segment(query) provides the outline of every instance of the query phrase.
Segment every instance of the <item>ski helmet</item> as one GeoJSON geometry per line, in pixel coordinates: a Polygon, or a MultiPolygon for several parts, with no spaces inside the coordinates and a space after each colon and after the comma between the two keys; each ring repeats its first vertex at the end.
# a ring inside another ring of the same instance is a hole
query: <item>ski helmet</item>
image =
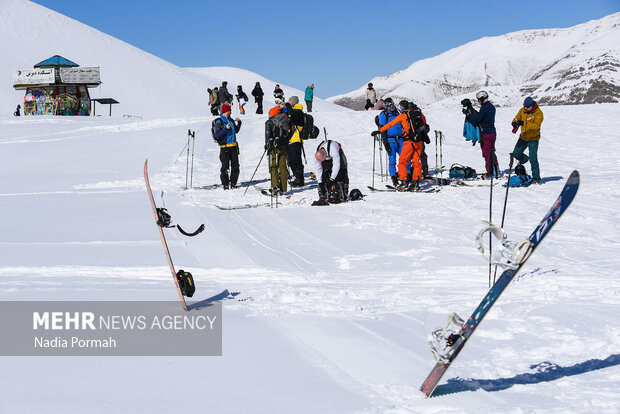
{"type": "Polygon", "coordinates": [[[358,200],[363,199],[363,195],[359,189],[352,189],[349,196],[350,200],[354,201],[358,200]]]}
{"type": "Polygon", "coordinates": [[[483,91],[479,91],[476,95],[476,98],[479,100],[483,100],[488,99],[488,93],[486,91],[482,90],[483,91]]]}

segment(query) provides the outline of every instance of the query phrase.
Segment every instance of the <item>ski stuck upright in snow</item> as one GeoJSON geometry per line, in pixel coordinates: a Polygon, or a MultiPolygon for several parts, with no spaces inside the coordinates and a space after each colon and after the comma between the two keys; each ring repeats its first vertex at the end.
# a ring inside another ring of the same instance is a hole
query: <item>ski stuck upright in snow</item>
{"type": "Polygon", "coordinates": [[[190,311],[183,296],[192,297],[195,291],[195,286],[192,274],[183,270],[176,271],[174,266],[164,233],[164,228],[171,228],[176,227],[183,235],[193,237],[204,230],[204,223],[195,231],[191,233],[185,231],[178,225],[171,225],[171,217],[167,212],[165,208],[158,208],[155,202],[148,175],[148,160],[145,160],[144,167],[144,178],[148,195],[164,251],[177,291],[181,305],[185,311],[190,311]]]}
{"type": "MultiPolygon", "coordinates": [[[[537,247],[569,206],[576,196],[580,181],[579,173],[575,169],[568,179],[561,193],[550,209],[525,242],[517,243],[503,243],[504,252],[497,257],[497,263],[507,269],[501,275],[469,318],[465,322],[453,312],[449,318],[444,328],[433,332],[430,339],[431,350],[437,360],[436,364],[422,385],[420,389],[427,397],[431,397],[443,376],[485,316],[537,247]],[[508,247],[515,247],[508,253],[504,250],[508,247]]],[[[494,226],[483,230],[498,232],[494,226]]]]}

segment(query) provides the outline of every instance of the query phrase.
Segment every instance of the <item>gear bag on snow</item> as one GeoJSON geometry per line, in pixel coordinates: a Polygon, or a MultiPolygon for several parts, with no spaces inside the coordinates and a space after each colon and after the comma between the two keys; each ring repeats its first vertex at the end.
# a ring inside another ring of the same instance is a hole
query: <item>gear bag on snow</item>
{"type": "Polygon", "coordinates": [[[533,181],[531,176],[526,174],[522,175],[517,175],[510,178],[508,185],[511,187],[528,187],[532,182],[533,181]]]}
{"type": "Polygon", "coordinates": [[[265,124],[265,134],[266,144],[271,148],[282,148],[287,146],[292,133],[292,123],[289,116],[285,113],[280,113],[268,119],[265,124]]]}
{"type": "Polygon", "coordinates": [[[185,271],[181,269],[176,274],[179,285],[180,290],[183,295],[188,297],[192,297],[196,289],[194,282],[193,277],[190,273],[185,271]]]}
{"type": "Polygon", "coordinates": [[[452,179],[456,178],[461,179],[474,179],[478,176],[476,172],[473,168],[457,164],[453,164],[449,171],[449,177],[452,179]]]}

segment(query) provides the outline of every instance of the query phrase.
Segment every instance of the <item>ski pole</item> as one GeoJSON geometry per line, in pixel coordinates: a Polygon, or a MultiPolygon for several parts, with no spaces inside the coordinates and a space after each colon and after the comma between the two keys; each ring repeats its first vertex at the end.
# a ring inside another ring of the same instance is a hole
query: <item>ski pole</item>
{"type": "Polygon", "coordinates": [[[264,157],[267,152],[267,149],[265,149],[261,157],[251,178],[248,183],[248,185],[245,190],[243,194],[245,197],[245,193],[246,194],[250,184],[253,180],[256,173],[264,157]]]}
{"type": "Polygon", "coordinates": [[[441,176],[441,180],[443,183],[443,167],[444,169],[443,163],[442,144],[442,143],[444,139],[443,132],[441,131],[439,131],[440,137],[439,136],[440,154],[440,163],[439,167],[441,172],[440,171],[441,176]]]}
{"type": "MultiPolygon", "coordinates": [[[[514,157],[512,153],[510,153],[510,160],[509,165],[508,180],[506,186],[506,190],[504,204],[503,208],[501,224],[500,227],[503,229],[504,224],[505,220],[505,215],[506,211],[508,194],[510,186],[510,179],[513,165],[514,157]]],[[[497,272],[497,264],[495,267],[493,279],[493,284],[495,284],[497,272]]]]}
{"type": "Polygon", "coordinates": [[[190,148],[191,130],[188,129],[188,138],[187,147],[186,166],[186,182],[185,189],[188,189],[188,176],[189,162],[190,148]]]}
{"type": "Polygon", "coordinates": [[[380,169],[381,180],[383,183],[384,179],[383,171],[383,167],[382,156],[383,158],[382,149],[382,145],[380,142],[379,147],[379,151],[380,169]]]}
{"type": "MultiPolygon", "coordinates": [[[[491,179],[490,191],[489,212],[489,222],[492,223],[492,209],[493,187],[494,181],[495,157],[495,150],[493,147],[490,154],[489,161],[490,165],[488,166],[487,171],[492,171],[490,179],[491,179]]],[[[489,282],[489,288],[491,285],[491,276],[492,270],[491,272],[492,266],[491,262],[492,250],[492,235],[493,234],[489,233],[489,266],[488,270],[489,282]]]]}
{"type": "Polygon", "coordinates": [[[372,185],[374,188],[375,171],[376,147],[376,143],[377,141],[375,137],[373,137],[373,159],[372,178],[372,185]]]}
{"type": "Polygon", "coordinates": [[[440,181],[439,182],[438,169],[438,150],[439,152],[438,145],[438,132],[439,131],[435,130],[435,156],[436,162],[435,175],[436,183],[437,185],[440,181]]]}
{"type": "Polygon", "coordinates": [[[194,160],[195,140],[195,131],[191,133],[192,139],[192,148],[191,161],[190,180],[190,188],[193,188],[193,168],[194,160]]]}

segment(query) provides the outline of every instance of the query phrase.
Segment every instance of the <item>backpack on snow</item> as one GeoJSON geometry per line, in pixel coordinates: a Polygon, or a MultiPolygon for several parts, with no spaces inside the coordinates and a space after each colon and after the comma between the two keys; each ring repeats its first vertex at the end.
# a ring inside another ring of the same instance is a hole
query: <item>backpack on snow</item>
{"type": "Polygon", "coordinates": [[[183,295],[188,297],[192,297],[196,289],[194,282],[193,277],[190,273],[185,271],[181,269],[177,273],[176,275],[180,290],[183,295]]]}
{"type": "Polygon", "coordinates": [[[514,176],[510,178],[508,185],[511,187],[528,187],[532,182],[533,181],[531,176],[524,174],[523,175],[519,174],[514,176]]]}
{"type": "Polygon", "coordinates": [[[449,176],[451,179],[456,178],[461,179],[465,179],[476,178],[477,176],[476,170],[470,167],[464,166],[457,164],[453,164],[449,171],[449,176]]]}
{"type": "Polygon", "coordinates": [[[266,130],[266,138],[267,142],[271,141],[269,145],[272,148],[282,148],[287,146],[292,133],[292,123],[289,116],[285,113],[280,113],[268,119],[265,124],[266,130]]]}
{"type": "Polygon", "coordinates": [[[314,125],[314,120],[312,116],[308,114],[304,113],[304,124],[300,133],[300,138],[303,140],[312,139],[316,139],[320,132],[319,128],[314,125]]]}

